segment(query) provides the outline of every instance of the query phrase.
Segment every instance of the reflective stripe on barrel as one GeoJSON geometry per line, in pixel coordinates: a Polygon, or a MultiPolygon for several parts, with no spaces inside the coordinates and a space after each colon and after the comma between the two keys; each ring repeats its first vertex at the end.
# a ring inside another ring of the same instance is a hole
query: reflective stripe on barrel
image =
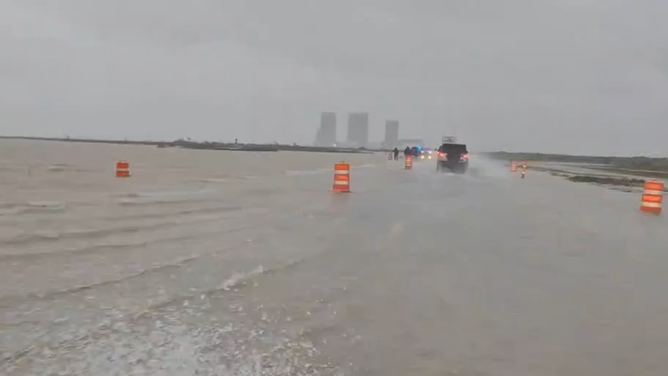
{"type": "Polygon", "coordinates": [[[346,163],[339,163],[334,165],[334,173],[333,190],[336,192],[341,192],[346,193],[350,192],[350,165],[346,163]]]}
{"type": "Polygon", "coordinates": [[[408,170],[412,169],[412,158],[411,156],[407,156],[405,160],[405,169],[408,170]]]}
{"type": "Polygon", "coordinates": [[[646,181],[644,187],[640,209],[643,212],[658,214],[662,212],[662,206],[664,185],[662,182],[654,181],[646,181]]]}

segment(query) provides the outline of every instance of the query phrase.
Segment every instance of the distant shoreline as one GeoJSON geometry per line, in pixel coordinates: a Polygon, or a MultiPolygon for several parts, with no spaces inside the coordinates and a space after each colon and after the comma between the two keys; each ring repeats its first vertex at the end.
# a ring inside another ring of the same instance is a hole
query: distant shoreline
{"type": "MultiPolygon", "coordinates": [[[[87,143],[154,146],[163,148],[170,147],[204,150],[269,152],[284,151],[369,154],[379,152],[387,152],[388,150],[357,148],[324,147],[280,144],[230,143],[212,142],[195,142],[182,140],[172,141],[147,141],[71,138],[12,136],[0,136],[0,139],[38,141],[87,143]]],[[[591,156],[560,154],[547,154],[532,152],[513,152],[497,151],[495,152],[484,152],[476,153],[494,159],[508,161],[516,160],[521,161],[571,163],[598,165],[602,169],[613,168],[662,172],[668,173],[668,158],[653,158],[640,156],[628,157],[602,156],[591,156]]]]}
{"type": "Polygon", "coordinates": [[[138,145],[143,145],[156,146],[165,144],[169,144],[172,142],[158,141],[140,141],[118,140],[87,139],[67,138],[36,137],[22,136],[0,136],[0,139],[17,140],[47,141],[64,142],[89,143],[121,144],[138,145]]]}
{"type": "Polygon", "coordinates": [[[271,152],[284,151],[312,152],[339,153],[369,154],[384,151],[361,148],[348,148],[324,147],[278,144],[227,143],[213,142],[195,142],[182,140],[172,141],[142,141],[120,140],[96,139],[68,138],[35,137],[21,136],[0,136],[0,139],[13,140],[43,141],[56,142],[89,143],[127,145],[133,145],[154,146],[162,148],[174,147],[190,149],[204,150],[235,151],[271,152]]]}

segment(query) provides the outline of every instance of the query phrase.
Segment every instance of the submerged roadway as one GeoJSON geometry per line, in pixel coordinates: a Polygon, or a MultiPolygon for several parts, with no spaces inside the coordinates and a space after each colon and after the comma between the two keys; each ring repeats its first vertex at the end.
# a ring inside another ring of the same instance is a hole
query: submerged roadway
{"type": "Polygon", "coordinates": [[[281,153],[275,169],[266,173],[258,166],[240,167],[235,175],[216,175],[214,161],[201,168],[201,158],[215,158],[227,152],[163,151],[151,149],[151,153],[200,153],[196,159],[182,161],[178,167],[159,165],[163,159],[145,157],[121,189],[113,178],[100,178],[93,189],[68,196],[63,189],[77,173],[74,169],[44,173],[38,193],[29,179],[40,178],[39,170],[11,184],[24,188],[3,202],[0,255],[0,375],[333,375],[592,376],[665,375],[668,335],[668,234],[666,217],[641,215],[638,210],[640,195],[569,182],[547,174],[529,171],[525,180],[511,174],[504,165],[472,159],[468,175],[436,173],[434,162],[416,162],[412,171],[381,156],[352,156],[352,193],[331,193],[331,165],[338,156],[320,156],[295,171],[280,166],[305,154],[281,153]],[[54,196],[45,204],[34,197],[54,196]],[[47,193],[44,183],[54,184],[47,193]]]}

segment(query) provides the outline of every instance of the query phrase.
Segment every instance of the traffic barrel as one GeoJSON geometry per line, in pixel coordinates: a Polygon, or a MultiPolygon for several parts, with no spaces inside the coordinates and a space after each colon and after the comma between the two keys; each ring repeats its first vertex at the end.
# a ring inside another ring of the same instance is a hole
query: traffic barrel
{"type": "Polygon", "coordinates": [[[126,161],[119,161],[116,166],[116,177],[122,178],[129,177],[130,177],[129,167],[129,163],[126,161]]]}
{"type": "Polygon", "coordinates": [[[514,161],[512,161],[510,166],[511,170],[511,172],[516,172],[517,170],[517,163],[514,161]]]}
{"type": "Polygon", "coordinates": [[[412,156],[406,156],[405,161],[405,170],[411,170],[412,168],[412,156]]]}
{"type": "Polygon", "coordinates": [[[521,173],[521,178],[524,179],[525,177],[526,172],[527,168],[527,166],[526,162],[522,164],[521,173]]]}
{"type": "Polygon", "coordinates": [[[334,172],[333,191],[341,193],[350,193],[350,164],[343,162],[334,165],[334,172]]]}
{"type": "Polygon", "coordinates": [[[646,181],[644,185],[644,189],[641,202],[640,211],[647,213],[660,214],[662,211],[662,198],[664,187],[664,183],[657,181],[646,181]]]}

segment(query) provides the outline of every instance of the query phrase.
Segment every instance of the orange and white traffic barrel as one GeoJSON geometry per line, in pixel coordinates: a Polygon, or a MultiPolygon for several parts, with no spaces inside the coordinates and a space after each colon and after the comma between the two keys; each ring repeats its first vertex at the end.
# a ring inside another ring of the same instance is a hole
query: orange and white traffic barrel
{"type": "Polygon", "coordinates": [[[343,193],[350,193],[350,164],[343,162],[337,163],[334,167],[334,172],[333,191],[343,193]]]}
{"type": "Polygon", "coordinates": [[[408,155],[410,156],[406,156],[405,161],[405,169],[407,170],[411,170],[412,168],[412,164],[413,164],[412,160],[412,156],[408,155]]]}
{"type": "Polygon", "coordinates": [[[664,183],[657,181],[646,181],[644,185],[644,189],[641,202],[640,211],[648,213],[659,214],[662,212],[662,199],[664,187],[664,183]]]}
{"type": "Polygon", "coordinates": [[[511,172],[516,172],[517,170],[517,163],[514,161],[512,161],[510,166],[511,172]]]}
{"type": "Polygon", "coordinates": [[[117,163],[116,170],[116,177],[122,178],[129,177],[130,177],[129,167],[129,163],[126,161],[120,161],[117,163]]]}

